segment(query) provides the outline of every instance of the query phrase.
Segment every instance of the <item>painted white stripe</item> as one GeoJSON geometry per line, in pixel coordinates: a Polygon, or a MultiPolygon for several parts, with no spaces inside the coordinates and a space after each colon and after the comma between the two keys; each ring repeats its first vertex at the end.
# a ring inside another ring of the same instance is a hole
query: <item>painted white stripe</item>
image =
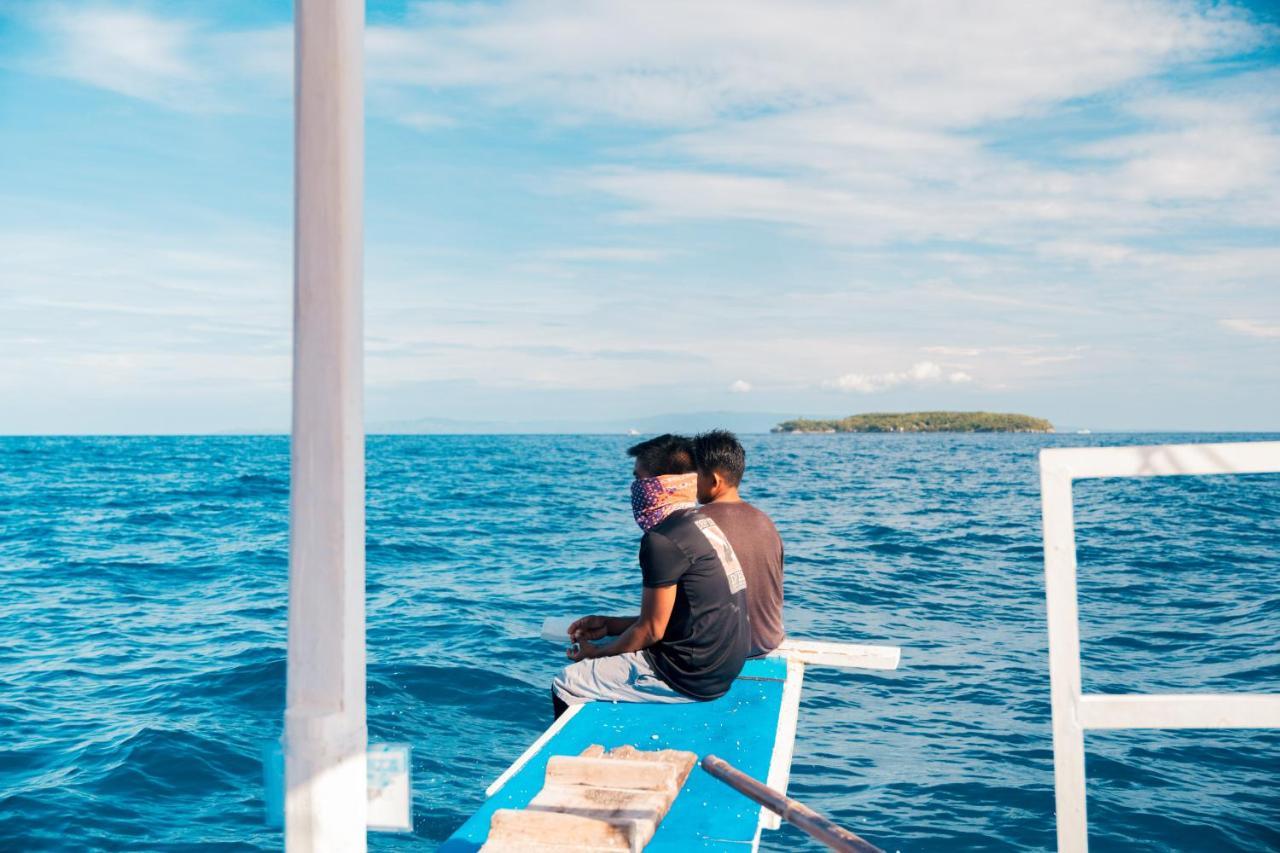
{"type": "Polygon", "coordinates": [[[1079,720],[1085,730],[1102,729],[1280,728],[1280,695],[1245,694],[1096,695],[1081,696],[1079,703],[1079,720]]]}
{"type": "Polygon", "coordinates": [[[787,637],[772,654],[813,666],[891,670],[897,669],[902,651],[898,647],[830,642],[787,637]]]}
{"type": "Polygon", "coordinates": [[[580,704],[570,706],[553,724],[520,755],[513,764],[485,789],[485,796],[490,797],[498,791],[536,755],[548,741],[554,737],[576,714],[584,706],[580,704]]]}
{"type": "MultiPolygon", "coordinates": [[[[803,686],[805,664],[799,660],[787,659],[787,676],[784,684],[773,752],[766,783],[772,789],[785,796],[788,787],[798,722],[800,700],[803,686]]],[[[780,815],[762,807],[759,822],[760,828],[777,829],[781,823],[780,815]]]]}

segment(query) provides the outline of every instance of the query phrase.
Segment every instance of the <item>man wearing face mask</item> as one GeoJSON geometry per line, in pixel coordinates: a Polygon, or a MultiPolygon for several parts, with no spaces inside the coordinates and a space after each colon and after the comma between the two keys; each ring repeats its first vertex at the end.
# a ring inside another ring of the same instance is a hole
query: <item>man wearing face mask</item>
{"type": "Polygon", "coordinates": [[[591,701],[674,702],[709,700],[723,696],[741,670],[751,644],[746,597],[746,580],[740,564],[721,528],[696,509],[697,477],[690,439],[668,434],[634,445],[627,453],[636,459],[631,493],[633,514],[643,533],[639,556],[643,588],[640,616],[616,617],[594,615],[581,618],[569,627],[569,638],[577,644],[567,655],[576,662],[564,668],[553,681],[553,702],[557,718],[569,706],[591,701]],[[595,642],[607,637],[616,638],[600,645],[595,642]]]}

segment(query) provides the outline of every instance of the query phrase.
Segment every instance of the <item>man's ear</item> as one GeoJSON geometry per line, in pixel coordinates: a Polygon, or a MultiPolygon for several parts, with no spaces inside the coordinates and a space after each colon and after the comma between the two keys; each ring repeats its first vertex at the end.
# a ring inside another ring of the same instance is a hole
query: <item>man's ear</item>
{"type": "Polygon", "coordinates": [[[719,470],[712,471],[713,485],[713,492],[717,497],[727,489],[728,485],[727,480],[719,470]]]}

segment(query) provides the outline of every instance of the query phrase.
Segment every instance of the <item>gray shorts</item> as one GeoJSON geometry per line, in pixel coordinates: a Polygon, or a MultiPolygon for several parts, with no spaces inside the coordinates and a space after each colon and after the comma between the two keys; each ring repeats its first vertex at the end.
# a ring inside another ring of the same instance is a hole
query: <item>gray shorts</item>
{"type": "Polygon", "coordinates": [[[696,701],[673,689],[656,674],[641,652],[630,652],[608,657],[587,659],[565,666],[553,680],[553,691],[566,705],[576,705],[594,701],[675,703],[696,701]]]}

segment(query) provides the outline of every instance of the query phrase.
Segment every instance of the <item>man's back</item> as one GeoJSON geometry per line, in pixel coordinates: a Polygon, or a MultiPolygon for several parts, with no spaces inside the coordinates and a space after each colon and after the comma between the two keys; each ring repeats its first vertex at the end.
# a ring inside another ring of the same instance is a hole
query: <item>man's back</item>
{"type": "Polygon", "coordinates": [[[747,599],[751,628],[753,656],[772,651],[781,643],[785,635],[782,617],[784,547],[775,526],[766,514],[745,501],[716,501],[700,507],[700,512],[714,520],[728,539],[741,565],[747,581],[747,599]]]}
{"type": "Polygon", "coordinates": [[[678,586],[676,599],[663,639],[643,652],[658,675],[675,689],[695,699],[714,699],[726,692],[741,669],[750,649],[745,573],[735,559],[726,534],[721,532],[715,522],[693,509],[676,512],[647,532],[641,540],[640,561],[645,587],[678,586]]]}

